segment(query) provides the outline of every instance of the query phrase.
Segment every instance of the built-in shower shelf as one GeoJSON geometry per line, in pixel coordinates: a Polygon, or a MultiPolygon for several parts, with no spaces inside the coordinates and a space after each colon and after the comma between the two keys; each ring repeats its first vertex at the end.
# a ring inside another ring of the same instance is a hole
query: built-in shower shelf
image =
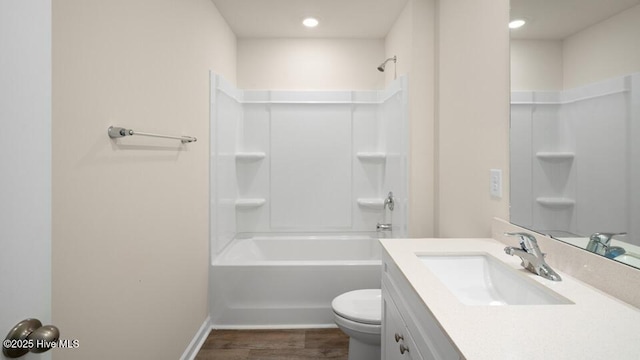
{"type": "Polygon", "coordinates": [[[235,154],[236,158],[237,159],[235,160],[248,162],[257,161],[264,159],[266,155],[264,152],[239,152],[235,154]]]}
{"type": "Polygon", "coordinates": [[[357,204],[362,207],[376,209],[383,209],[384,203],[384,199],[378,198],[358,198],[357,200],[357,204]]]}
{"type": "Polygon", "coordinates": [[[386,153],[380,152],[357,152],[357,157],[362,161],[370,161],[381,162],[386,160],[386,153]]]}
{"type": "Polygon", "coordinates": [[[244,199],[237,199],[235,204],[237,209],[249,209],[256,208],[260,207],[264,205],[266,201],[264,198],[248,198],[244,199]]]}
{"type": "Polygon", "coordinates": [[[561,160],[565,161],[574,159],[575,155],[574,153],[570,152],[553,152],[541,151],[543,152],[538,152],[536,153],[536,157],[542,160],[552,161],[557,160],[561,160]]]}
{"type": "Polygon", "coordinates": [[[536,202],[543,206],[551,208],[564,208],[573,207],[575,204],[575,200],[569,198],[555,197],[536,197],[536,202]]]}

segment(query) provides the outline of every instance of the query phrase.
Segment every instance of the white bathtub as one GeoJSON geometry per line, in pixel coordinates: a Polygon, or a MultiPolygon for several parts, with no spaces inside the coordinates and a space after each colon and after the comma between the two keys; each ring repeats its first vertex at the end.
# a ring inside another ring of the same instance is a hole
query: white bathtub
{"type": "Polygon", "coordinates": [[[381,274],[380,246],[375,233],[354,235],[266,235],[239,236],[213,261],[210,287],[212,322],[215,328],[285,328],[334,326],[330,302],[336,296],[350,290],[369,288],[380,288],[381,274]]]}

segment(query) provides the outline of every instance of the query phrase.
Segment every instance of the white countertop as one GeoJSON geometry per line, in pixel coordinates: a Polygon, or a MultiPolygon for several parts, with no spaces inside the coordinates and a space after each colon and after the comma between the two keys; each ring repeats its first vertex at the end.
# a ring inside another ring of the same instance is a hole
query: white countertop
{"type": "MultiPolygon", "coordinates": [[[[467,360],[534,359],[552,360],[595,359],[640,360],[640,310],[618,300],[555,269],[562,277],[562,281],[554,282],[533,274],[521,268],[519,257],[506,255],[503,250],[505,245],[493,239],[385,239],[380,242],[456,346],[467,360]],[[532,305],[495,306],[463,305],[421,262],[415,254],[434,254],[452,252],[471,252],[488,253],[575,303],[563,305],[532,305]]],[[[634,288],[640,284],[628,284],[634,288]]]]}

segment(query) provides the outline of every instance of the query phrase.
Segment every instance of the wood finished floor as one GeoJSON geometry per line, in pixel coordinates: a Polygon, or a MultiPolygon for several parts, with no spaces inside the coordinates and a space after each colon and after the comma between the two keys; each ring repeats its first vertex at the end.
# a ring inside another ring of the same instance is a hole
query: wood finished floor
{"type": "Polygon", "coordinates": [[[349,339],[340,329],[301,329],[297,330],[212,330],[195,359],[200,360],[302,360],[321,359],[348,360],[348,345],[349,339]]]}

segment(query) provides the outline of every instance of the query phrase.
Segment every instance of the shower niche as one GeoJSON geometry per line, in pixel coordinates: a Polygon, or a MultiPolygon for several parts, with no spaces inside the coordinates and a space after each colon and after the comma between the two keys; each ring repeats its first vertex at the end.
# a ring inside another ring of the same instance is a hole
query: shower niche
{"type": "Polygon", "coordinates": [[[392,222],[394,227],[393,237],[407,236],[407,109],[406,78],[400,77],[383,90],[361,91],[245,91],[237,89],[218,75],[211,73],[211,202],[212,250],[215,256],[237,233],[326,233],[375,232],[377,222],[392,222]],[[395,194],[396,207],[392,213],[383,207],[385,195],[391,191],[395,194]]]}

